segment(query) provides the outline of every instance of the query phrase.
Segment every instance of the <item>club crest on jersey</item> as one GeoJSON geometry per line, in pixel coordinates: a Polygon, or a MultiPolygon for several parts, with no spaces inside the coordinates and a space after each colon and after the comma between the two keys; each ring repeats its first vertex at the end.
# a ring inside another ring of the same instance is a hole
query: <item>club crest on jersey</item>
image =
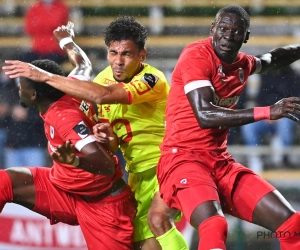
{"type": "Polygon", "coordinates": [[[146,83],[153,88],[157,82],[158,81],[158,77],[152,74],[145,73],[143,77],[141,79],[142,82],[146,83]]]}
{"type": "Polygon", "coordinates": [[[244,82],[244,72],[242,68],[239,68],[238,73],[240,81],[243,85],[244,82]]]}
{"type": "Polygon", "coordinates": [[[50,136],[53,140],[54,136],[54,129],[51,125],[50,127],[50,136]]]}
{"type": "Polygon", "coordinates": [[[89,129],[83,121],[82,121],[78,123],[73,129],[82,139],[86,137],[90,134],[90,130],[89,129]]]}

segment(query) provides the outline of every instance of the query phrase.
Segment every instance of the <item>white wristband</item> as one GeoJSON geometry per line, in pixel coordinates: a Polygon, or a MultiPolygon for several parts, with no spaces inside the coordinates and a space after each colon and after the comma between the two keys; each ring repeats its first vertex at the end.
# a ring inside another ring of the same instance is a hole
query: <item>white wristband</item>
{"type": "Polygon", "coordinates": [[[59,43],[59,46],[63,49],[64,46],[69,43],[73,42],[73,39],[70,37],[66,37],[62,39],[61,39],[59,43]]]}
{"type": "Polygon", "coordinates": [[[71,164],[70,165],[77,167],[79,165],[80,161],[79,156],[76,156],[74,162],[71,164]]]}

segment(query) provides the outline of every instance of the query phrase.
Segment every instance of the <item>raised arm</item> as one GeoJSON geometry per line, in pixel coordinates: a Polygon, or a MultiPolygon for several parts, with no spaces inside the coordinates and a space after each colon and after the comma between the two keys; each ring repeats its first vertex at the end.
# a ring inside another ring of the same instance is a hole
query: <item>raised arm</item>
{"type": "Polygon", "coordinates": [[[287,45],[270,51],[267,53],[256,56],[256,57],[260,58],[262,64],[262,68],[260,72],[259,73],[270,70],[278,69],[286,66],[300,59],[300,45],[287,45]]]}
{"type": "Polygon", "coordinates": [[[292,114],[300,114],[300,97],[292,97],[283,99],[276,103],[268,107],[263,107],[246,109],[234,110],[214,105],[213,103],[214,97],[214,90],[210,87],[203,87],[201,88],[195,89],[186,94],[187,96],[196,118],[201,128],[222,128],[239,126],[255,122],[256,121],[266,119],[272,120],[276,120],[284,117],[297,121],[299,120],[292,114]]]}
{"type": "Polygon", "coordinates": [[[76,75],[81,75],[85,76],[86,79],[91,79],[93,74],[92,65],[89,59],[86,54],[74,41],[74,29],[73,31],[74,24],[70,22],[68,22],[68,23],[65,27],[64,25],[59,27],[53,31],[54,37],[55,37],[57,42],[60,46],[66,53],[68,56],[70,62],[74,67],[74,68],[69,75],[69,76],[76,75]]]}

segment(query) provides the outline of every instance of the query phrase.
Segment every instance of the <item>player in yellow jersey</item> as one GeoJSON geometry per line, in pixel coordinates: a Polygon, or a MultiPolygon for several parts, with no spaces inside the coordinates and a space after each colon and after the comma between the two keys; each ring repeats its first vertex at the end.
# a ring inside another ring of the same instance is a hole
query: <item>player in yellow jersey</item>
{"type": "MultiPolygon", "coordinates": [[[[163,73],[155,68],[147,64],[143,64],[142,71],[135,75],[129,83],[123,85],[127,92],[130,101],[130,105],[118,104],[106,104],[98,105],[98,117],[100,122],[107,122],[111,124],[113,131],[117,136],[117,140],[113,141],[119,144],[127,163],[126,170],[130,173],[139,173],[155,167],[160,156],[160,151],[157,147],[162,141],[164,133],[165,110],[166,106],[167,95],[169,91],[169,86],[163,73]]],[[[114,79],[113,74],[110,66],[109,66],[99,74],[93,81],[99,84],[105,86],[119,83],[114,79]]]]}
{"type": "MultiPolygon", "coordinates": [[[[108,51],[107,58],[110,65],[94,79],[98,84],[85,81],[78,81],[51,74],[25,63],[17,61],[7,61],[11,65],[5,67],[11,77],[26,77],[36,81],[44,82],[75,97],[94,102],[99,104],[99,117],[102,122],[96,129],[99,139],[108,142],[111,149],[115,151],[119,145],[126,160],[129,173],[129,183],[137,201],[137,213],[135,221],[135,249],[150,250],[184,250],[188,249],[186,242],[174,225],[173,220],[175,213],[164,203],[160,197],[156,174],[156,168],[160,154],[159,145],[163,139],[166,101],[169,88],[167,81],[163,73],[148,64],[143,63],[146,58],[145,42],[147,37],[147,29],[131,17],[121,17],[113,21],[105,30],[105,41],[108,51]]],[[[64,44],[68,42],[73,43],[65,38],[60,43],[64,44]]]]}

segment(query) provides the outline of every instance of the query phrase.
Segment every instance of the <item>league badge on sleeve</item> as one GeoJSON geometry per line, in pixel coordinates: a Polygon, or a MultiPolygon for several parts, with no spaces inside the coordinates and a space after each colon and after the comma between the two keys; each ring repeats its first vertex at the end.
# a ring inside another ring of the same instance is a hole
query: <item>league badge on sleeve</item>
{"type": "Polygon", "coordinates": [[[73,129],[78,135],[78,136],[82,138],[82,139],[86,137],[91,133],[89,129],[83,121],[79,122],[73,129]]]}
{"type": "Polygon", "coordinates": [[[156,76],[152,74],[145,73],[143,77],[141,79],[142,82],[146,83],[152,88],[154,87],[157,82],[159,78],[156,76]]]}
{"type": "Polygon", "coordinates": [[[244,72],[242,68],[239,68],[238,73],[240,81],[243,85],[244,82],[244,72]]]}

